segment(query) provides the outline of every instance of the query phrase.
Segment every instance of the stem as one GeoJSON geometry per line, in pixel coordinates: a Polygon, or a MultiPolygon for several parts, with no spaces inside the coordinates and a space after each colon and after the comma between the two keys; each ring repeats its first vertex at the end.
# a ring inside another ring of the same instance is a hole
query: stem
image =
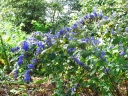
{"type": "MultiPolygon", "coordinates": [[[[81,76],[81,78],[79,80],[78,85],[81,81],[81,80],[86,76],[84,75],[88,73],[85,73],[85,70],[83,76],[81,76]]],[[[86,88],[86,95],[89,96],[90,96],[90,94],[86,88]]]]}
{"type": "MultiPolygon", "coordinates": [[[[109,72],[107,70],[107,74],[110,81],[113,86],[114,87],[117,94],[117,96],[122,96],[119,90],[115,84],[115,82],[113,82],[111,77],[110,76],[109,72]]],[[[106,69],[105,65],[104,68],[106,69]]]]}
{"type": "Polygon", "coordinates": [[[126,77],[126,73],[125,75],[126,79],[125,80],[126,86],[125,84],[126,90],[126,96],[128,96],[128,78],[126,77]]]}
{"type": "Polygon", "coordinates": [[[10,65],[6,51],[6,49],[1,35],[0,36],[0,40],[3,48],[3,52],[7,63],[7,70],[10,70],[10,65]]]}
{"type": "Polygon", "coordinates": [[[128,96],[128,82],[127,81],[128,79],[125,80],[126,84],[126,96],[128,96]]]}

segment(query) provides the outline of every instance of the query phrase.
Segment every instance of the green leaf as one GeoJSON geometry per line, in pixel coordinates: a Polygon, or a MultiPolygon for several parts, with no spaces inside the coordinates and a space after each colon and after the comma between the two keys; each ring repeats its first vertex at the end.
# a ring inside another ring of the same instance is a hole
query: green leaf
{"type": "Polygon", "coordinates": [[[121,37],[115,37],[117,38],[113,39],[112,44],[119,44],[120,40],[121,42],[121,37]]]}
{"type": "Polygon", "coordinates": [[[39,80],[33,83],[40,84],[44,82],[44,80],[42,79],[40,80],[39,80]]]}
{"type": "Polygon", "coordinates": [[[100,80],[105,74],[105,73],[101,73],[98,77],[100,80]]]}

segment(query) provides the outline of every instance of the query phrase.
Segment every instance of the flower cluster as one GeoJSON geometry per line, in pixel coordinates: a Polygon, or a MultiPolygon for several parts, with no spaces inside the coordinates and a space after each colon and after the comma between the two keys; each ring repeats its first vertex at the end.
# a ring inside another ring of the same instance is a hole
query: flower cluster
{"type": "Polygon", "coordinates": [[[22,45],[22,49],[26,51],[30,50],[29,49],[29,46],[27,41],[24,41],[22,45]]]}
{"type": "Polygon", "coordinates": [[[102,50],[100,57],[102,60],[106,61],[105,55],[107,54],[103,51],[102,50]]]}
{"type": "Polygon", "coordinates": [[[30,75],[31,71],[32,70],[26,70],[26,72],[25,72],[23,81],[27,83],[28,83],[32,80],[30,75]]]}
{"type": "Polygon", "coordinates": [[[89,43],[93,45],[99,45],[101,43],[100,40],[94,38],[96,37],[92,36],[91,38],[86,37],[88,38],[82,38],[81,41],[83,43],[89,43]]]}
{"type": "Polygon", "coordinates": [[[69,48],[68,51],[68,53],[72,52],[76,50],[75,48],[69,48]]]}
{"type": "Polygon", "coordinates": [[[18,63],[19,67],[23,62],[24,55],[20,55],[18,59],[17,65],[18,63]]]}
{"type": "Polygon", "coordinates": [[[125,54],[122,42],[120,42],[119,47],[120,47],[119,51],[120,49],[120,54],[123,58],[125,54]]]}

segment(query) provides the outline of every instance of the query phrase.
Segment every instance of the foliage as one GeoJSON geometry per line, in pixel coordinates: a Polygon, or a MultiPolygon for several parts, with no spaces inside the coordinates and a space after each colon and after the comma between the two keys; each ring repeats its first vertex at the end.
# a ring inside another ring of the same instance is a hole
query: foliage
{"type": "MultiPolygon", "coordinates": [[[[128,94],[127,88],[128,84],[127,80],[128,76],[128,63],[127,65],[128,59],[128,22],[127,17],[128,19],[126,4],[124,4],[124,1],[112,0],[114,1],[108,0],[104,1],[100,0],[88,0],[78,3],[83,6],[79,13],[74,14],[71,21],[67,21],[69,26],[65,26],[59,30],[55,30],[54,27],[59,26],[64,26],[60,24],[63,20],[58,21],[53,17],[51,22],[46,24],[45,26],[41,23],[36,20],[32,22],[36,31],[28,35],[24,34],[21,38],[17,38],[16,40],[12,39],[8,42],[4,39],[5,45],[7,42],[8,53],[12,56],[9,59],[12,65],[14,70],[12,71],[14,79],[20,81],[22,77],[23,79],[22,81],[29,84],[34,83],[39,84],[44,82],[45,80],[50,81],[53,87],[53,96],[77,96],[85,94],[89,96],[92,95],[99,96],[97,95],[108,96],[114,95],[120,96],[128,94]],[[34,81],[33,76],[43,76],[42,80],[34,81]],[[9,49],[10,46],[12,46],[11,49],[12,54],[10,54],[9,49]],[[122,86],[126,88],[122,90],[122,86]],[[97,9],[93,9],[92,6],[97,9]],[[88,14],[82,14],[86,12],[88,14]],[[54,28],[49,31],[50,28],[54,28]],[[122,8],[117,8],[119,6],[122,8]],[[46,34],[45,31],[48,31],[46,34]],[[59,24],[61,25],[55,25],[59,24]],[[14,42],[14,44],[11,43],[14,42]]],[[[4,37],[8,32],[11,39],[11,34],[18,34],[15,36],[20,36],[16,29],[16,31],[3,31],[5,34],[1,36],[4,37]]],[[[55,3],[49,7],[54,10],[57,10],[57,8],[62,6],[60,6],[55,3]]],[[[10,29],[13,29],[12,25],[10,29]]]]}
{"type": "Polygon", "coordinates": [[[18,27],[14,26],[11,22],[8,22],[4,20],[1,20],[0,27],[0,67],[6,69],[7,69],[7,73],[11,71],[11,67],[13,66],[11,63],[11,66],[9,61],[12,57],[10,50],[11,47],[17,46],[17,42],[18,42],[23,39],[24,39],[26,35],[23,31],[22,33],[20,26],[18,27]]]}
{"type": "Polygon", "coordinates": [[[63,25],[67,25],[68,21],[72,18],[70,18],[70,14],[74,11],[80,10],[80,3],[79,5],[78,0],[71,1],[67,0],[53,0],[50,2],[43,0],[44,1],[40,0],[22,0],[16,1],[18,0],[12,0],[5,2],[3,0],[0,2],[1,6],[1,12],[3,19],[10,21],[16,25],[17,26],[22,25],[21,27],[23,31],[27,31],[25,32],[30,33],[33,31],[41,31],[46,32],[51,30],[49,29],[52,29],[54,34],[55,29],[56,30],[62,28],[63,25]],[[46,29],[47,31],[40,29],[40,26],[42,26],[42,28],[46,26],[47,27],[46,29]],[[31,21],[34,21],[38,23],[39,25],[39,26],[36,24],[31,21]],[[65,9],[65,8],[67,5],[69,9],[65,9]],[[60,25],[62,26],[59,26],[60,25]]]}
{"type": "Polygon", "coordinates": [[[105,16],[95,11],[87,15],[86,15],[75,23],[70,27],[66,27],[54,34],[37,32],[31,34],[27,40],[23,41],[21,47],[18,52],[15,52],[15,55],[19,55],[17,58],[18,61],[16,62],[14,72],[14,76],[15,78],[24,76],[24,82],[28,83],[32,80],[31,76],[32,72],[45,76],[52,80],[53,84],[55,82],[56,88],[54,91],[54,95],[71,94],[79,94],[74,90],[77,90],[78,85],[83,89],[89,87],[96,94],[102,94],[107,95],[111,94],[116,94],[120,96],[121,94],[117,85],[121,85],[123,81],[127,79],[127,59],[126,61],[127,55],[127,48],[126,46],[127,42],[127,38],[124,36],[127,36],[127,27],[125,27],[123,34],[119,35],[115,29],[113,23],[110,22],[114,22],[114,18],[105,16]],[[66,90],[69,86],[72,89],[66,90]],[[122,75],[124,78],[121,79],[122,75]]]}

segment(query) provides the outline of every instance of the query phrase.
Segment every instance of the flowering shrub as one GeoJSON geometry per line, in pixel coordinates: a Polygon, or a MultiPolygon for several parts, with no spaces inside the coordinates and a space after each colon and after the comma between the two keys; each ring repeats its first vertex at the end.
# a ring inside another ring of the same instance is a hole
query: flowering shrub
{"type": "Polygon", "coordinates": [[[81,93],[85,91],[88,94],[92,94],[83,89],[89,88],[93,94],[110,95],[115,95],[121,96],[120,86],[123,84],[123,81],[127,81],[128,74],[127,73],[128,66],[127,65],[128,51],[127,44],[128,39],[126,38],[127,34],[127,27],[125,27],[123,33],[117,34],[120,32],[112,22],[116,22],[109,17],[95,11],[86,15],[79,20],[70,27],[65,27],[61,30],[56,32],[55,34],[51,34],[50,32],[46,33],[36,32],[32,33],[27,39],[22,42],[20,48],[11,48],[15,50],[11,51],[18,56],[16,63],[14,67],[14,78],[19,78],[23,76],[23,81],[27,83],[32,82],[32,74],[37,73],[48,78],[52,80],[52,82],[56,84],[56,88],[53,93],[56,95],[69,94],[67,95],[77,94],[81,93]]]}

